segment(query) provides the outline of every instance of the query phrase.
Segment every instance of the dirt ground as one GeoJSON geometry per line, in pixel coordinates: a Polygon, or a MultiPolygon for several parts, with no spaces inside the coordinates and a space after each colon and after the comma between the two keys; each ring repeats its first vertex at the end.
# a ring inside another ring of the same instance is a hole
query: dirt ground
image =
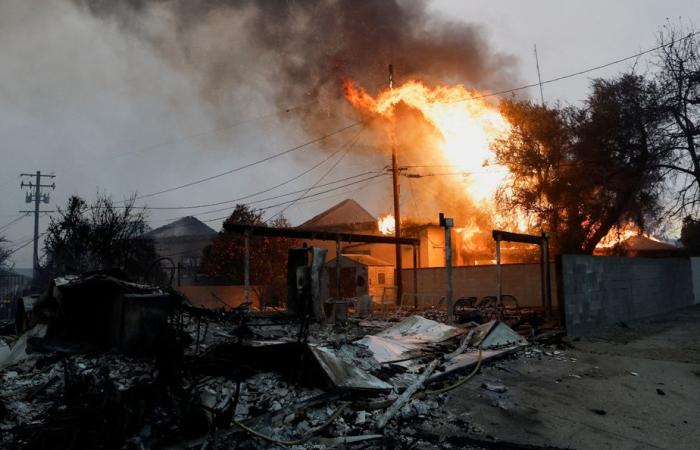
{"type": "Polygon", "coordinates": [[[462,417],[464,427],[446,426],[432,430],[450,438],[448,442],[465,444],[483,441],[493,448],[560,448],[586,450],[591,449],[700,449],[700,305],[654,319],[618,325],[602,332],[598,337],[572,341],[573,348],[543,353],[531,351],[482,369],[476,377],[450,394],[445,406],[451,414],[462,417]],[[505,392],[495,392],[482,387],[484,383],[504,385],[505,392]]]}

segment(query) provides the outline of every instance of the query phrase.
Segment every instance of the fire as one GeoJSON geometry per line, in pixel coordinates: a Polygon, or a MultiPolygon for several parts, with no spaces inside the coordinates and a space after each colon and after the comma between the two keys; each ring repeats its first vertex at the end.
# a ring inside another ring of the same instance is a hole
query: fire
{"type": "Polygon", "coordinates": [[[602,250],[603,249],[609,249],[620,243],[625,241],[630,238],[637,236],[643,236],[648,239],[658,242],[664,242],[648,234],[642,232],[634,223],[628,223],[618,228],[612,228],[601,241],[597,244],[596,249],[602,250]]]}
{"type": "Polygon", "coordinates": [[[471,198],[477,201],[483,200],[492,201],[496,190],[508,174],[507,168],[493,163],[494,156],[489,144],[496,138],[508,133],[510,126],[498,110],[481,99],[462,101],[463,99],[478,96],[478,92],[469,90],[460,85],[448,87],[444,86],[431,88],[418,81],[410,81],[392,89],[388,89],[373,97],[350,81],[345,81],[345,93],[347,98],[354,107],[390,120],[395,120],[395,111],[397,106],[402,103],[420,112],[423,118],[439,132],[439,140],[433,144],[445,162],[466,175],[465,179],[466,189],[471,198]]]}
{"type": "Polygon", "coordinates": [[[378,228],[380,232],[384,235],[393,235],[395,232],[395,219],[393,215],[387,214],[379,217],[378,222],[378,228]]]}

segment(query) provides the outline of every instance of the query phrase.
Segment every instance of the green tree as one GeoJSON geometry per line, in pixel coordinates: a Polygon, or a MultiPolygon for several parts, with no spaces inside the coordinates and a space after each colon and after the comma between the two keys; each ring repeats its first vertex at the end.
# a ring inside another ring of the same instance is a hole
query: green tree
{"type": "Polygon", "coordinates": [[[153,241],[142,236],[148,229],[145,211],[134,207],[134,198],[127,201],[121,206],[115,206],[110,197],[99,193],[93,204],[89,204],[78,196],[72,196],[68,201],[65,208],[59,208],[57,217],[51,219],[44,243],[47,270],[58,275],[104,269],[119,268],[135,279],[144,277],[150,266],[157,257],[153,241]]]}
{"type": "MultiPolygon", "coordinates": [[[[287,254],[289,249],[300,245],[298,240],[287,238],[252,236],[250,244],[250,279],[251,285],[259,286],[258,296],[266,305],[277,304],[286,301],[287,254]]],[[[240,285],[244,284],[245,239],[243,235],[223,231],[211,242],[213,243],[204,249],[202,266],[204,272],[211,282],[219,284],[231,284],[240,285]]],[[[245,205],[238,204],[226,222],[263,226],[268,226],[263,219],[264,211],[253,209],[245,205]]],[[[278,227],[288,227],[289,223],[284,217],[280,217],[270,222],[269,226],[278,227]]]]}
{"type": "Polygon", "coordinates": [[[546,107],[527,102],[505,101],[501,109],[512,125],[512,134],[494,144],[498,162],[508,167],[512,176],[499,193],[499,205],[505,211],[519,210],[527,215],[535,229],[551,231],[555,250],[562,253],[592,253],[602,238],[613,228],[631,222],[643,228],[658,212],[658,200],[662,185],[663,168],[659,164],[668,152],[661,135],[662,115],[658,107],[656,86],[635,75],[628,74],[612,80],[594,80],[592,90],[583,107],[546,107]]]}

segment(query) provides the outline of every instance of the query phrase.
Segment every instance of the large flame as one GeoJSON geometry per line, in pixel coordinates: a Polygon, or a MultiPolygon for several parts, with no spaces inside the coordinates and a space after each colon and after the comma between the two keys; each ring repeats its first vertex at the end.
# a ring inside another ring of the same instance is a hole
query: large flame
{"type": "Polygon", "coordinates": [[[477,97],[478,93],[459,86],[430,88],[418,81],[410,81],[392,89],[388,89],[373,97],[347,79],[345,85],[345,95],[354,107],[390,120],[394,119],[396,107],[402,103],[420,112],[423,118],[439,132],[439,138],[433,145],[446,163],[454,167],[454,171],[464,173],[465,186],[470,197],[477,201],[492,201],[496,190],[508,174],[507,168],[493,164],[494,155],[490,148],[490,144],[494,139],[507,133],[510,128],[508,123],[496,108],[491,106],[481,99],[463,100],[472,97],[477,97]]]}
{"type": "Polygon", "coordinates": [[[596,246],[596,250],[610,249],[623,242],[635,236],[642,236],[656,242],[664,243],[665,242],[647,233],[645,233],[636,225],[630,222],[618,227],[613,227],[601,240],[596,246]]]}

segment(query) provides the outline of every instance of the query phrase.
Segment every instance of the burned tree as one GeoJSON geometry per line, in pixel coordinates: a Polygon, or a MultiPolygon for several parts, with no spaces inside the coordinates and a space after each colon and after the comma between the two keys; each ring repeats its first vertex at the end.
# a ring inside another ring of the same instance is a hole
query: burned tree
{"type": "MultiPolygon", "coordinates": [[[[250,243],[250,284],[259,286],[260,291],[256,292],[261,301],[268,305],[275,305],[286,300],[286,271],[287,255],[289,248],[300,245],[296,239],[253,236],[250,243]]],[[[240,285],[244,284],[244,271],[245,243],[243,235],[228,233],[222,231],[204,251],[203,260],[203,268],[204,272],[211,282],[221,284],[233,284],[240,285]]],[[[238,204],[226,222],[250,225],[267,225],[263,219],[264,211],[252,209],[245,205],[238,204]]],[[[284,217],[280,217],[275,220],[270,221],[270,225],[276,227],[288,227],[289,223],[284,217]]]]}
{"type": "Polygon", "coordinates": [[[4,235],[0,235],[0,269],[7,268],[7,262],[12,253],[12,251],[4,245],[8,242],[4,235]]]}
{"type": "Polygon", "coordinates": [[[700,151],[698,139],[700,135],[700,39],[696,30],[679,26],[667,25],[659,35],[660,48],[657,54],[657,63],[660,69],[657,79],[662,95],[662,103],[667,119],[665,136],[672,151],[663,167],[670,170],[675,176],[674,182],[678,187],[675,204],[671,211],[672,215],[697,213],[700,206],[700,151]]]}
{"type": "Polygon", "coordinates": [[[511,136],[496,141],[495,148],[499,162],[509,168],[511,177],[499,194],[501,209],[523,211],[537,228],[552,231],[554,247],[560,252],[590,254],[603,237],[613,228],[631,222],[642,228],[658,211],[658,199],[662,185],[663,168],[659,164],[669,154],[662,135],[663,118],[658,103],[658,92],[655,85],[636,75],[628,74],[612,80],[595,80],[585,106],[581,108],[570,107],[566,108],[541,106],[528,102],[504,102],[503,111],[512,125],[511,136]]]}
{"type": "Polygon", "coordinates": [[[152,263],[157,257],[153,241],[142,236],[148,229],[145,212],[134,207],[133,198],[118,207],[107,195],[99,194],[93,204],[89,204],[83,199],[75,195],[69,199],[65,208],[58,208],[58,218],[52,218],[48,228],[45,240],[46,266],[49,271],[56,274],[62,274],[114,268],[118,268],[134,278],[143,277],[152,263]]]}

